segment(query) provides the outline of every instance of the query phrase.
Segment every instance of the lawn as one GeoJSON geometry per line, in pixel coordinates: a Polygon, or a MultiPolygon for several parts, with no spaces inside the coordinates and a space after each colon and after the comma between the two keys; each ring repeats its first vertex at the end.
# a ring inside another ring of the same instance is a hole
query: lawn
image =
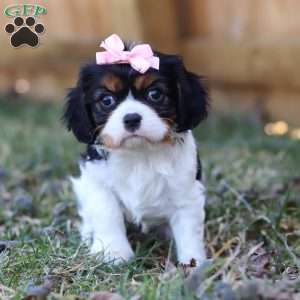
{"type": "Polygon", "coordinates": [[[299,281],[300,253],[300,141],[293,140],[288,137],[266,136],[260,123],[255,115],[231,116],[212,115],[195,133],[198,138],[208,196],[206,210],[207,214],[205,235],[208,255],[213,259],[204,266],[192,270],[174,266],[172,247],[166,242],[161,241],[154,235],[144,236],[131,227],[128,233],[137,253],[135,260],[123,266],[111,267],[89,255],[85,246],[80,241],[78,231],[79,222],[74,199],[68,179],[69,174],[78,174],[76,162],[83,148],[63,127],[60,121],[62,105],[54,104],[34,104],[21,100],[0,101],[0,299],[35,299],[33,294],[44,300],[48,294],[48,299],[91,299],[91,293],[108,291],[114,294],[105,296],[100,294],[93,299],[119,299],[116,293],[127,299],[222,299],[227,300],[258,299],[277,299],[287,300],[300,299],[300,285],[299,281]]]}

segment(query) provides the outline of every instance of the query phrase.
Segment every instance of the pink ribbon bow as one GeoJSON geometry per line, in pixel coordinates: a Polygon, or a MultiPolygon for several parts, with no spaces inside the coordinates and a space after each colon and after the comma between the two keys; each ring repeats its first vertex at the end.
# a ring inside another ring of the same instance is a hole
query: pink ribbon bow
{"type": "Polygon", "coordinates": [[[152,50],[149,44],[141,44],[133,47],[131,51],[124,51],[125,46],[123,42],[117,34],[113,34],[105,39],[100,45],[100,47],[104,48],[106,51],[96,53],[96,63],[100,65],[103,64],[126,63],[130,64],[132,68],[141,73],[144,73],[151,67],[158,70],[159,68],[159,58],[154,55],[152,50]]]}

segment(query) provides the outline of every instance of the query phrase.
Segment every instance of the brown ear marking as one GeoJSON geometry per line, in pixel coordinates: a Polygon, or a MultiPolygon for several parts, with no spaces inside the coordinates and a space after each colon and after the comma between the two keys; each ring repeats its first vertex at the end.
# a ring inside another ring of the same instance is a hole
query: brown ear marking
{"type": "Polygon", "coordinates": [[[139,90],[144,90],[148,88],[153,82],[159,78],[159,75],[157,74],[152,73],[148,74],[144,74],[136,77],[133,84],[136,89],[139,90]]]}
{"type": "Polygon", "coordinates": [[[108,74],[101,78],[100,82],[100,86],[101,86],[114,93],[117,92],[121,91],[124,87],[124,85],[120,77],[111,73],[108,74]]]}

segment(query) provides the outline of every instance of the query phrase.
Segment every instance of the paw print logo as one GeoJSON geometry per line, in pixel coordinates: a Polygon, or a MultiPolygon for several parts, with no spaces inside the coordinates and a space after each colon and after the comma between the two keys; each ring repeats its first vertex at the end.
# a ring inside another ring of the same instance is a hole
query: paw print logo
{"type": "Polygon", "coordinates": [[[36,20],[31,16],[27,17],[24,23],[24,18],[20,17],[16,17],[13,23],[15,24],[10,23],[6,25],[5,30],[8,34],[11,34],[10,41],[12,46],[16,48],[22,45],[27,45],[32,47],[36,47],[39,43],[39,35],[43,33],[45,29],[43,24],[39,23],[36,24],[36,20]]]}

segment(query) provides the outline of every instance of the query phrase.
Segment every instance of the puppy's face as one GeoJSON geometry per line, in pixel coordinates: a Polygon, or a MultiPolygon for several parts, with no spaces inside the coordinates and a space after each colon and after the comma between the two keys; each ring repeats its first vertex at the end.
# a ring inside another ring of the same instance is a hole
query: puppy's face
{"type": "Polygon", "coordinates": [[[202,86],[199,78],[185,69],[180,59],[176,56],[156,53],[160,60],[160,70],[149,69],[144,75],[139,73],[126,64],[101,65],[91,64],[82,68],[77,87],[71,90],[68,96],[66,111],[64,116],[68,126],[74,133],[78,140],[85,143],[99,143],[108,149],[129,148],[138,147],[147,143],[167,143],[172,142],[171,138],[174,131],[181,132],[194,128],[207,115],[207,96],[205,90],[202,86]]]}
{"type": "Polygon", "coordinates": [[[145,142],[152,143],[162,142],[167,140],[170,133],[171,127],[174,123],[175,117],[175,107],[168,80],[157,72],[151,71],[142,75],[136,72],[132,72],[128,66],[99,68],[99,73],[95,77],[96,82],[89,87],[87,101],[87,105],[90,106],[91,116],[96,126],[96,139],[107,148],[132,147],[145,142]]]}

